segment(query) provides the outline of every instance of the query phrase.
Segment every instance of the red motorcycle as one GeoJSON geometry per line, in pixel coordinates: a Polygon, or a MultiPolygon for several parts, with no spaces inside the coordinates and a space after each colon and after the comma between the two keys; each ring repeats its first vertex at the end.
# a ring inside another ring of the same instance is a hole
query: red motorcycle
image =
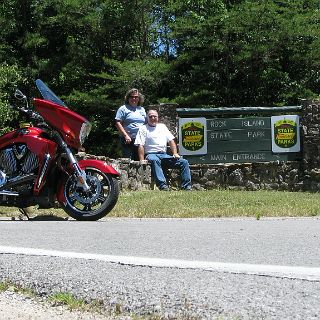
{"type": "Polygon", "coordinates": [[[77,160],[76,154],[83,144],[91,129],[91,125],[87,119],[72,111],[38,78],[36,85],[41,94],[43,99],[33,98],[33,104],[36,111],[31,110],[28,105],[28,99],[20,90],[16,90],[15,97],[24,102],[24,107],[14,106],[13,108],[23,114],[29,119],[31,123],[25,123],[15,130],[7,133],[0,137],[0,205],[18,207],[23,213],[27,215],[25,208],[31,206],[38,206],[38,208],[49,208],[56,207],[58,203],[66,213],[75,219],[87,221],[100,219],[109,213],[116,204],[119,193],[118,179],[119,174],[115,169],[103,161],[91,159],[77,160]]]}

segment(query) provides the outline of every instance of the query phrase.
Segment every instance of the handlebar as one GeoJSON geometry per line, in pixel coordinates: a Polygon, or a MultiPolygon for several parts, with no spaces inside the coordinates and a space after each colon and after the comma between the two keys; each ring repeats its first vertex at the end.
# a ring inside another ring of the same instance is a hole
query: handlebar
{"type": "Polygon", "coordinates": [[[43,121],[44,123],[44,120],[42,116],[36,112],[31,111],[33,110],[26,109],[23,107],[19,107],[11,105],[9,105],[9,107],[20,112],[21,112],[31,118],[39,121],[43,121]]]}

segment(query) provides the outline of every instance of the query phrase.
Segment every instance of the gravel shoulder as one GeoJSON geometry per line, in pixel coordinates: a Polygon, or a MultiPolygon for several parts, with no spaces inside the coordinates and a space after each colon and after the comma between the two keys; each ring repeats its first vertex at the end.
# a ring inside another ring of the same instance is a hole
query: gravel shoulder
{"type": "Polygon", "coordinates": [[[303,319],[314,320],[319,319],[320,282],[306,281],[302,280],[229,273],[200,270],[165,268],[154,268],[113,264],[105,262],[87,261],[76,259],[6,255],[0,259],[0,281],[10,281],[18,286],[32,289],[36,294],[36,300],[20,298],[14,300],[15,295],[10,296],[11,292],[4,292],[12,300],[8,303],[4,302],[0,307],[0,319],[21,319],[25,320],[54,319],[62,320],[85,319],[111,319],[110,314],[117,320],[142,319],[149,319],[152,315],[156,319],[193,319],[197,320],[238,319],[263,319],[267,320],[292,319],[303,319]],[[103,308],[108,316],[92,315],[79,312],[71,313],[63,307],[46,305],[41,302],[37,305],[37,299],[44,299],[58,292],[68,293],[75,297],[89,302],[94,300],[103,301],[103,308]],[[11,317],[18,309],[20,313],[11,317]],[[7,317],[3,316],[1,312],[6,312],[7,317]]]}
{"type": "Polygon", "coordinates": [[[7,290],[9,291],[0,292],[0,319],[5,320],[74,320],[83,319],[88,320],[113,319],[113,318],[95,313],[84,312],[80,311],[71,311],[65,306],[55,306],[46,301],[35,298],[32,298],[23,294],[14,292],[7,290]]]}

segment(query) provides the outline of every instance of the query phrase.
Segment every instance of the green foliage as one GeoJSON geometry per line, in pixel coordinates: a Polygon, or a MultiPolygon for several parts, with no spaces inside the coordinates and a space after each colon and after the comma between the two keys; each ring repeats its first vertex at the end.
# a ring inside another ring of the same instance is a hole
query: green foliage
{"type": "Polygon", "coordinates": [[[119,156],[120,152],[118,142],[118,134],[114,125],[114,119],[117,108],[124,103],[124,96],[128,89],[133,88],[138,88],[142,93],[146,93],[146,105],[156,102],[161,92],[163,84],[166,81],[165,76],[168,71],[168,65],[160,59],[152,58],[145,60],[136,60],[132,61],[126,60],[122,62],[112,59],[105,58],[105,71],[95,76],[104,84],[85,93],[78,91],[74,91],[68,98],[78,105],[82,104],[81,110],[90,120],[93,124],[93,128],[86,145],[87,152],[101,155],[114,156],[119,156]],[[93,143],[95,141],[101,141],[97,144],[93,143]]]}
{"type": "Polygon", "coordinates": [[[0,55],[1,75],[0,110],[2,130],[9,130],[11,114],[4,107],[16,84],[25,85],[22,90],[31,97],[34,93],[34,79],[41,78],[74,109],[93,121],[93,129],[86,146],[88,152],[118,156],[117,134],[114,125],[114,113],[123,102],[123,97],[128,88],[137,87],[146,95],[146,105],[160,102],[176,102],[182,106],[267,106],[299,104],[299,99],[320,96],[320,51],[319,30],[320,18],[319,1],[315,0],[231,0],[100,0],[9,0],[0,2],[0,55]]]}
{"type": "Polygon", "coordinates": [[[117,135],[114,124],[115,108],[105,93],[101,93],[100,89],[93,89],[87,92],[83,92],[78,90],[74,90],[64,99],[69,107],[87,118],[92,123],[92,129],[90,134],[84,145],[87,153],[102,155],[109,155],[118,156],[120,151],[118,151],[117,135]]]}
{"type": "Polygon", "coordinates": [[[199,6],[199,2],[197,7],[187,6],[185,2],[180,2],[179,13],[172,25],[173,35],[178,41],[178,49],[180,53],[173,65],[172,73],[175,78],[174,82],[179,86],[180,96],[175,100],[181,104],[192,106],[198,100],[198,104],[223,106],[274,105],[294,104],[298,103],[298,98],[310,96],[319,91],[319,81],[314,63],[320,59],[314,56],[319,44],[319,38],[314,26],[319,27],[319,12],[315,2],[295,1],[244,1],[228,8],[220,1],[211,1],[211,10],[205,10],[203,6],[199,6]],[[309,59],[311,51],[313,59],[309,59]]]}
{"type": "Polygon", "coordinates": [[[17,118],[17,114],[11,110],[8,106],[12,100],[12,98],[14,95],[14,91],[18,84],[22,84],[25,80],[19,71],[17,66],[15,65],[10,66],[3,62],[0,66],[0,135],[8,131],[12,128],[12,124],[17,118]]]}
{"type": "Polygon", "coordinates": [[[147,93],[145,103],[148,104],[157,102],[157,98],[166,92],[162,92],[162,86],[166,83],[166,76],[169,71],[169,66],[165,62],[158,58],[148,58],[150,59],[138,60],[134,60],[132,61],[126,60],[120,63],[117,60],[105,59],[105,63],[107,72],[100,74],[99,77],[105,80],[107,91],[110,87],[118,95],[119,103],[123,103],[123,99],[126,91],[131,88],[138,88],[143,93],[147,93]]]}

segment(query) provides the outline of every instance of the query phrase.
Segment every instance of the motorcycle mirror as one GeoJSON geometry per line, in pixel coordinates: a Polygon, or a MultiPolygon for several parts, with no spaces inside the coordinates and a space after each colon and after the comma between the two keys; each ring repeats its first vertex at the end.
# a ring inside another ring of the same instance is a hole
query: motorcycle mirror
{"type": "Polygon", "coordinates": [[[15,92],[15,97],[20,100],[25,100],[28,98],[18,89],[16,89],[15,92]]]}

